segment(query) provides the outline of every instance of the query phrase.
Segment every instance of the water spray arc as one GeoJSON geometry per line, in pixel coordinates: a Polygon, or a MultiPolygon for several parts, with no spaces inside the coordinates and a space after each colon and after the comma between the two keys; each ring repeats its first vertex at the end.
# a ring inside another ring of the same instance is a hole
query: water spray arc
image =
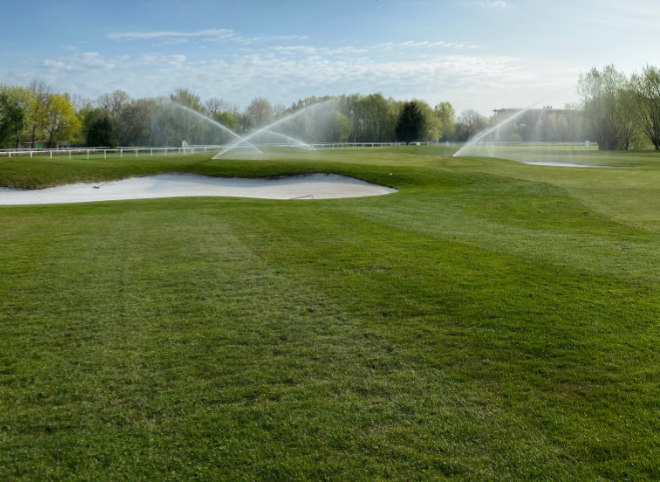
{"type": "Polygon", "coordinates": [[[272,135],[284,139],[290,142],[294,145],[300,148],[314,150],[314,147],[300,140],[282,133],[274,131],[268,131],[263,134],[272,135]]]}
{"type": "Polygon", "coordinates": [[[230,134],[235,140],[227,145],[217,154],[212,159],[217,159],[232,150],[241,147],[247,147],[262,155],[264,153],[249,140],[261,135],[270,135],[284,139],[296,147],[311,150],[315,150],[312,146],[301,140],[277,131],[273,130],[276,127],[304,114],[336,101],[332,99],[327,101],[311,105],[297,111],[283,118],[277,120],[246,135],[242,136],[233,131],[220,123],[188,107],[174,102],[168,102],[167,105],[172,106],[208,123],[230,134]]]}
{"type": "MultiPolygon", "coordinates": [[[[265,126],[258,129],[227,146],[212,158],[214,159],[218,159],[226,153],[239,146],[241,142],[246,142],[254,138],[259,135],[266,133],[275,133],[272,129],[299,116],[304,113],[317,109],[330,103],[335,102],[336,101],[332,99],[327,101],[311,105],[295,112],[283,118],[277,120],[265,126]]],[[[302,147],[313,150],[313,147],[302,141],[286,136],[287,138],[295,140],[302,147]]]]}
{"type": "Polygon", "coordinates": [[[514,120],[528,111],[532,107],[528,107],[521,110],[509,117],[503,121],[492,127],[483,131],[473,138],[471,139],[455,153],[454,153],[453,157],[459,157],[463,152],[476,144],[484,138],[501,128],[503,126],[514,120]]]}
{"type": "Polygon", "coordinates": [[[503,126],[511,122],[532,109],[536,106],[555,94],[553,94],[546,96],[512,115],[498,124],[479,133],[475,137],[471,139],[463,146],[459,150],[454,153],[453,157],[457,157],[463,154],[467,150],[476,145],[483,139],[492,133],[495,132],[503,126]]]}
{"type": "MultiPolygon", "coordinates": [[[[215,126],[228,133],[237,139],[239,143],[244,142],[244,138],[222,124],[192,109],[186,106],[179,104],[175,102],[170,102],[167,104],[184,111],[198,118],[215,126]]],[[[251,149],[256,150],[259,154],[263,153],[259,148],[248,142],[245,142],[247,146],[251,149]]]]}

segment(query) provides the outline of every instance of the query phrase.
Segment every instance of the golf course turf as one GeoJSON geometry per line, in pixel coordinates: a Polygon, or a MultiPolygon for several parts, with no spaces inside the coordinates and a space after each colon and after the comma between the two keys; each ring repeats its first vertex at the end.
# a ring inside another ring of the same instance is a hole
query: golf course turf
{"type": "Polygon", "coordinates": [[[615,168],[578,169],[526,165],[501,159],[451,158],[448,147],[410,147],[306,151],[284,150],[265,160],[209,159],[213,154],[143,159],[0,159],[0,186],[34,188],[172,172],[228,177],[263,177],[322,172],[349,176],[398,189],[397,194],[355,199],[281,201],[225,198],[181,198],[31,206],[0,206],[0,480],[166,480],[439,479],[660,479],[660,154],[586,152],[581,161],[615,168]]]}

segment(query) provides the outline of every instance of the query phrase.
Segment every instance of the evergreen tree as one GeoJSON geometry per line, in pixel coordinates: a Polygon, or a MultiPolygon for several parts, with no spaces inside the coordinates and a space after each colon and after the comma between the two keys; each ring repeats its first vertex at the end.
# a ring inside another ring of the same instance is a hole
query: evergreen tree
{"type": "Polygon", "coordinates": [[[92,147],[114,147],[115,143],[113,137],[113,126],[108,114],[98,117],[90,122],[87,129],[86,138],[86,145],[92,147]]]}
{"type": "Polygon", "coordinates": [[[407,146],[411,142],[420,139],[426,131],[426,116],[416,101],[411,101],[405,103],[402,109],[397,122],[395,130],[397,139],[406,142],[407,146]]]}

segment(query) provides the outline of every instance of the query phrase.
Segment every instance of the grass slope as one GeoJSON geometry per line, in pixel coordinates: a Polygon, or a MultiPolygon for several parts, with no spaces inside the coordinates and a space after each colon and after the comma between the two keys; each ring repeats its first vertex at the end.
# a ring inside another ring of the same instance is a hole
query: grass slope
{"type": "Polygon", "coordinates": [[[203,157],[134,160],[0,161],[0,184],[31,187],[169,171],[258,176],[297,172],[335,172],[398,187],[400,193],[376,198],[290,202],[199,198],[0,208],[0,479],[54,479],[409,479],[455,477],[471,479],[658,479],[660,442],[659,336],[660,304],[660,231],[651,207],[659,200],[657,157],[633,157],[636,169],[573,170],[532,167],[495,160],[446,158],[442,149],[401,148],[326,152],[310,158],[287,152],[274,161],[212,161],[203,157]]]}

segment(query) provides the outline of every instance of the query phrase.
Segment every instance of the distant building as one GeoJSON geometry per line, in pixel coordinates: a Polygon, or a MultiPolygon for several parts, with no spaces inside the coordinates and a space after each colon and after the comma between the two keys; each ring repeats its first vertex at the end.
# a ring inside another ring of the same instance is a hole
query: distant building
{"type": "Polygon", "coordinates": [[[584,140],[582,115],[581,111],[570,109],[555,109],[550,106],[546,106],[542,108],[503,108],[493,109],[494,115],[491,123],[496,124],[510,117],[517,115],[511,122],[503,124],[499,131],[498,136],[501,140],[511,142],[575,142],[584,140]]]}

